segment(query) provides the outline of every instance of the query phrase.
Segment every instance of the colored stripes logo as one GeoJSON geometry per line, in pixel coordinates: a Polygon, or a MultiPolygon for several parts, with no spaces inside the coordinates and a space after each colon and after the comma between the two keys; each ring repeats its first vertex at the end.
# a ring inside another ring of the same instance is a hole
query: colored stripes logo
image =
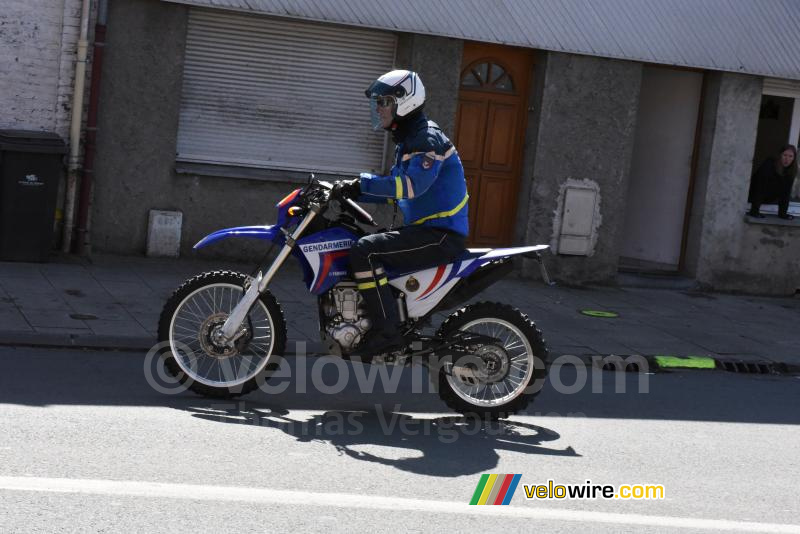
{"type": "Polygon", "coordinates": [[[512,499],[522,474],[482,474],[469,505],[508,505],[512,499]]]}

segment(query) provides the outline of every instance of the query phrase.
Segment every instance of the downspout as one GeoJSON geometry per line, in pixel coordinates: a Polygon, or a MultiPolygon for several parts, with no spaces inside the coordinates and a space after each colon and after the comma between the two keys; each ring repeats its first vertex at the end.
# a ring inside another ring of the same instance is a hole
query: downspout
{"type": "Polygon", "coordinates": [[[85,147],[84,160],[80,184],[77,219],[76,252],[81,255],[91,255],[91,244],[89,236],[91,203],[93,191],[94,171],[94,162],[96,151],[97,127],[97,119],[105,42],[107,18],[108,0],[98,0],[98,11],[93,50],[93,57],[85,147]]]}
{"type": "Polygon", "coordinates": [[[62,252],[69,253],[71,249],[73,233],[77,182],[80,168],[80,142],[85,86],[85,80],[88,44],[88,27],[90,12],[90,0],[82,0],[82,7],[80,33],[77,49],[77,53],[70,133],[70,145],[65,206],[65,217],[62,242],[62,252]]]}

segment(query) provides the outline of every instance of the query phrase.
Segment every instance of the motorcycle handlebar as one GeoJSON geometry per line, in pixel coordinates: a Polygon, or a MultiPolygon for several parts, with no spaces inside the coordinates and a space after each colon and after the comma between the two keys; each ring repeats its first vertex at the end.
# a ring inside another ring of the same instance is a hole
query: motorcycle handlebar
{"type": "Polygon", "coordinates": [[[377,227],[378,225],[371,216],[370,214],[350,198],[343,198],[343,200],[351,210],[358,214],[359,218],[365,222],[373,226],[377,227]]]}
{"type": "MultiPolygon", "coordinates": [[[[378,225],[368,212],[351,199],[346,197],[340,196],[338,199],[348,211],[350,211],[362,222],[377,227],[378,225]]],[[[312,174],[309,178],[309,186],[313,183],[319,186],[327,192],[326,200],[331,200],[331,196],[333,192],[335,184],[325,181],[316,179],[312,174]]]]}

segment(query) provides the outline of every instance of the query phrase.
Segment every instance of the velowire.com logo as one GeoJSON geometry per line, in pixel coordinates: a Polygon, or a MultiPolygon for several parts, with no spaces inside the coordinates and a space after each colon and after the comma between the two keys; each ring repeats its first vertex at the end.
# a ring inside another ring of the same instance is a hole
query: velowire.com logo
{"type": "Polygon", "coordinates": [[[469,505],[507,505],[510,503],[522,474],[482,474],[469,505]]]}

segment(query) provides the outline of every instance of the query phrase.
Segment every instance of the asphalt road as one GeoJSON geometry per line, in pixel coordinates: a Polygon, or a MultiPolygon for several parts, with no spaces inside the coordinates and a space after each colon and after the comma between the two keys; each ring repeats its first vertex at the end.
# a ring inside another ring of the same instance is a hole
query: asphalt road
{"type": "MultiPolygon", "coordinates": [[[[312,359],[288,381],[280,396],[256,392],[237,402],[214,401],[187,393],[167,394],[152,388],[142,354],[0,347],[0,532],[104,531],[176,532],[357,531],[487,531],[690,532],[704,530],[759,532],[800,532],[800,408],[800,379],[793,377],[739,375],[716,372],[689,372],[649,375],[600,373],[574,394],[564,392],[587,369],[555,368],[563,388],[548,384],[527,413],[497,424],[468,421],[450,413],[434,392],[411,393],[419,385],[410,370],[403,371],[395,392],[360,393],[352,366],[348,363],[349,380],[337,393],[323,393],[312,359]],[[557,484],[662,484],[666,492],[664,500],[526,500],[523,485],[546,484],[549,478],[557,484]],[[510,506],[466,506],[483,473],[520,473],[522,479],[510,506]]],[[[320,376],[328,386],[336,382],[336,367],[327,363],[320,376]]]]}

